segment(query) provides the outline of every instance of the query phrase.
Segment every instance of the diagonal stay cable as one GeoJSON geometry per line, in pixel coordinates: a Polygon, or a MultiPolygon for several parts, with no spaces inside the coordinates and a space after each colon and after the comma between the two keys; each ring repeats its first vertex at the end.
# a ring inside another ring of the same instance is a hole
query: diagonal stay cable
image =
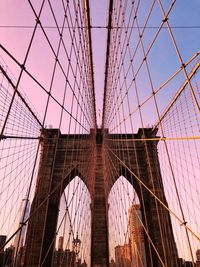
{"type": "Polygon", "coordinates": [[[200,62],[198,62],[192,70],[188,76],[188,77],[184,83],[178,91],[171,102],[166,109],[162,115],[159,121],[157,122],[152,130],[152,131],[158,126],[168,113],[173,105],[174,105],[177,100],[186,87],[188,84],[189,86],[190,81],[192,78],[196,73],[200,66],[200,62]]]}
{"type": "MultiPolygon", "coordinates": [[[[23,226],[27,224],[27,223],[33,216],[43,205],[56,190],[62,185],[63,181],[62,179],[57,185],[44,199],[34,211],[35,212],[32,212],[29,216],[23,223],[11,236],[0,248],[0,252],[1,251],[4,249],[5,245],[7,245],[17,233],[21,230],[23,226]]],[[[76,167],[78,164],[77,165],[73,167],[75,168],[72,170],[68,171],[67,175],[64,177],[68,177],[76,168],[76,167]]]]}
{"type": "MultiPolygon", "coordinates": [[[[39,125],[42,126],[42,124],[35,114],[30,107],[19,91],[17,88],[16,92],[19,97],[31,113],[39,125]]],[[[14,90],[15,90],[16,87],[13,82],[8,75],[2,66],[0,64],[0,70],[6,78],[14,90]]]]}
{"type": "Polygon", "coordinates": [[[156,194],[152,192],[145,183],[141,181],[137,175],[120,159],[108,146],[108,149],[117,159],[137,180],[155,199],[166,209],[177,219],[181,226],[183,226],[199,241],[200,241],[200,237],[190,229],[191,228],[187,226],[185,222],[180,219],[170,208],[166,206],[160,198],[155,195],[156,194]]]}
{"type": "MultiPolygon", "coordinates": [[[[35,82],[36,82],[37,86],[38,84],[39,86],[45,93],[51,97],[53,101],[57,104],[75,121],[86,131],[89,132],[87,128],[78,121],[72,114],[73,113],[71,113],[63,106],[62,105],[52,94],[47,91],[47,89],[34,77],[25,67],[24,72],[35,82]]],[[[22,66],[11,54],[2,44],[0,44],[0,48],[10,57],[13,59],[18,66],[22,67],[22,66]]]]}

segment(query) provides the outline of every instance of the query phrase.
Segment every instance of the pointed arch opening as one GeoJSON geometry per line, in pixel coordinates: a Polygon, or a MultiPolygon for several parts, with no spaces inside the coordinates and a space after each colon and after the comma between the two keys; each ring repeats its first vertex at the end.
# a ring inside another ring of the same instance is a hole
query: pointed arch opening
{"type": "Polygon", "coordinates": [[[53,256],[52,267],[57,266],[75,266],[75,264],[86,264],[90,266],[91,237],[91,198],[90,194],[86,185],[83,181],[79,176],[75,176],[67,185],[63,192],[60,200],[59,209],[59,213],[57,222],[56,239],[53,256]]]}
{"type": "Polygon", "coordinates": [[[143,232],[144,234],[143,223],[143,216],[141,210],[140,200],[136,191],[131,183],[124,176],[120,176],[115,182],[112,187],[108,197],[109,211],[108,209],[109,231],[109,242],[110,262],[115,261],[117,266],[136,266],[142,266],[146,267],[146,258],[144,241],[143,232]]]}

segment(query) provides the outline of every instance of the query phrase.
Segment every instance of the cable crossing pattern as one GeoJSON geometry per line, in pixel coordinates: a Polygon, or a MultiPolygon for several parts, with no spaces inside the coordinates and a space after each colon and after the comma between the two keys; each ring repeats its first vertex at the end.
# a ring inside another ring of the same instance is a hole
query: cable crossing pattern
{"type": "MultiPolygon", "coordinates": [[[[200,57],[198,34],[199,27],[193,19],[190,25],[184,24],[178,20],[184,7],[183,3],[173,0],[166,2],[159,0],[135,0],[107,1],[107,18],[101,23],[92,22],[101,16],[94,2],[87,0],[60,1],[42,0],[36,2],[29,0],[19,4],[24,16],[15,13],[15,5],[8,7],[9,24],[4,16],[0,20],[0,34],[3,38],[0,42],[0,266],[27,267],[87,266],[138,267],[167,267],[200,266],[200,128],[200,84],[199,79],[200,57]],[[97,125],[97,111],[101,104],[99,90],[101,86],[96,81],[99,68],[95,64],[101,61],[97,51],[102,48],[102,44],[97,44],[95,32],[100,35],[103,30],[107,34],[105,53],[102,110],[99,116],[101,126],[97,125]]],[[[195,17],[198,5],[191,3],[188,12],[192,11],[195,17]]],[[[104,0],[101,5],[106,9],[104,0]]]]}

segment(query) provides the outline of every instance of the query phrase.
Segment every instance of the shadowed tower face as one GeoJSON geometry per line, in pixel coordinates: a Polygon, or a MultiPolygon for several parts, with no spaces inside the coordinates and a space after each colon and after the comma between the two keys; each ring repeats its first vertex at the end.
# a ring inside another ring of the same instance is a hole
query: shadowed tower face
{"type": "Polygon", "coordinates": [[[108,235],[108,195],[115,181],[113,179],[113,173],[116,173],[116,180],[121,175],[128,179],[134,187],[140,200],[141,206],[141,214],[147,233],[144,233],[144,239],[146,259],[150,266],[164,266],[161,262],[165,263],[171,263],[171,266],[176,266],[177,254],[169,213],[162,205],[155,200],[153,194],[156,194],[163,203],[167,206],[167,202],[165,198],[157,152],[157,141],[151,141],[147,142],[139,141],[133,143],[133,139],[140,139],[145,136],[146,138],[155,137],[156,132],[151,129],[139,129],[138,134],[127,134],[125,135],[109,134],[107,129],[91,129],[90,134],[80,135],[63,135],[56,129],[46,129],[42,132],[41,145],[41,153],[37,184],[34,198],[30,212],[35,214],[30,218],[28,226],[24,259],[24,266],[34,267],[43,266],[47,267],[51,266],[54,246],[54,239],[56,231],[60,198],[64,190],[71,180],[77,175],[81,178],[86,185],[91,195],[91,215],[92,219],[91,232],[91,266],[109,266],[108,235]],[[108,166],[110,156],[116,163],[116,158],[121,158],[123,153],[123,163],[119,163],[112,167],[108,166]],[[115,149],[115,142],[121,139],[126,139],[118,149],[115,149]],[[115,153],[115,158],[107,149],[108,144],[115,153]],[[151,190],[149,191],[141,186],[140,180],[151,190]],[[132,172],[139,178],[134,180],[132,172]],[[158,253],[161,260],[158,257],[158,253]]]}

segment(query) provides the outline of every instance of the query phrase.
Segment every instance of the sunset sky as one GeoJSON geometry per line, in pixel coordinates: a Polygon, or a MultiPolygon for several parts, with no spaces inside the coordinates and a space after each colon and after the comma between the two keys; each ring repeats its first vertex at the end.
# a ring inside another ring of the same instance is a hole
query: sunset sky
{"type": "MultiPolygon", "coordinates": [[[[143,122],[141,122],[138,107],[132,73],[128,72],[127,76],[123,73],[116,86],[116,92],[122,92],[124,97],[127,92],[124,85],[121,90],[120,86],[126,79],[130,103],[130,111],[126,97],[121,107],[119,98],[111,96],[117,102],[110,106],[111,110],[110,117],[118,109],[124,114],[124,118],[120,117],[106,126],[110,132],[137,132],[142,126],[151,127],[159,120],[152,97],[151,85],[157,91],[181,66],[180,61],[166,25],[164,25],[149,52],[148,59],[152,81],[150,82],[144,65],[140,68],[144,55],[140,44],[134,59],[133,66],[135,70],[139,69],[137,79],[137,84],[139,91],[140,103],[145,103],[142,107],[143,122]]],[[[50,99],[46,117],[44,116],[48,95],[39,85],[24,72],[20,78],[19,89],[30,104],[36,114],[46,127],[60,128],[62,133],[89,133],[91,126],[90,121],[85,123],[87,129],[78,127],[75,120],[71,118],[67,112],[63,114],[63,119],[60,126],[61,107],[64,96],[66,78],[63,74],[61,69],[57,68],[52,82],[52,75],[55,61],[55,57],[45,36],[40,27],[37,27],[25,65],[27,70],[47,91],[52,87],[52,95],[57,101],[50,99]]],[[[15,60],[21,65],[24,61],[36,22],[35,15],[29,3],[31,1],[38,14],[43,0],[32,1],[22,0],[0,0],[0,63],[7,72],[16,85],[21,69],[15,60]],[[3,51],[4,47],[8,53],[3,51]]],[[[200,157],[198,148],[200,141],[167,141],[174,171],[188,223],[198,236],[200,231],[199,221],[200,215],[199,190],[199,169],[200,157]]],[[[174,5],[168,17],[168,21],[172,30],[178,50],[184,63],[188,62],[200,49],[200,0],[178,0],[174,5]]],[[[108,0],[90,0],[92,45],[94,69],[94,76],[97,123],[100,128],[102,119],[105,70],[106,52],[108,4],[108,0]]],[[[188,86],[180,99],[172,109],[170,114],[163,122],[164,133],[159,129],[158,136],[176,138],[183,136],[199,136],[199,116],[188,86]]],[[[164,145],[159,141],[159,156],[165,189],[170,208],[180,216],[180,211],[177,204],[177,199],[174,188],[172,176],[164,145]]],[[[159,115],[163,113],[186,79],[182,71],[157,93],[159,115]]],[[[47,0],[41,14],[40,20],[53,49],[57,49],[60,38],[47,0]]],[[[145,51],[147,51],[163,19],[163,15],[160,9],[159,1],[155,1],[153,10],[143,37],[145,51]]],[[[16,216],[21,200],[19,195],[21,189],[26,194],[27,188],[25,182],[20,185],[15,192],[15,184],[10,187],[6,196],[6,189],[8,181],[1,183],[2,198],[5,203],[4,213],[6,217],[6,197],[11,196],[13,191],[15,196],[8,205],[10,208],[13,204],[13,212],[16,216]],[[14,208],[15,200],[17,204],[14,208]]],[[[190,256],[185,241],[185,235],[182,231],[183,227],[174,219],[172,223],[177,232],[175,236],[180,254],[190,259],[190,256]]],[[[152,2],[143,0],[139,8],[137,19],[141,30],[142,30],[152,2]]],[[[68,112],[81,119],[81,112],[77,103],[72,108],[73,92],[68,90],[64,106],[68,112]]],[[[68,79],[72,85],[76,83],[73,72],[68,69],[69,64],[63,47],[61,47],[58,57],[65,72],[69,71],[68,79]]],[[[23,175],[32,176],[29,167],[33,165],[37,142],[32,140],[27,150],[29,161],[23,175]]],[[[64,15],[62,1],[52,0],[52,4],[60,29],[63,22],[64,15]]],[[[4,153],[3,153],[0,169],[1,176],[9,174],[11,168],[4,153]]],[[[63,37],[66,49],[70,54],[71,45],[69,29],[65,27],[63,37]]],[[[131,39],[130,50],[132,54],[138,40],[138,29],[133,28],[131,39]]],[[[188,75],[199,61],[199,56],[196,56],[187,67],[188,75]]],[[[127,70],[131,59],[125,54],[123,64],[127,70]]],[[[167,11],[172,1],[161,1],[165,12],[167,11]]],[[[31,130],[34,136],[38,137],[40,133],[36,124],[31,130]]],[[[199,84],[199,72],[196,73],[195,79],[191,81],[192,85],[199,84]]],[[[194,250],[199,246],[198,242],[190,236],[194,250]]],[[[72,69],[76,69],[76,61],[72,50],[72,69]]],[[[6,149],[13,144],[11,140],[10,143],[1,147],[6,149]]],[[[197,101],[200,101],[199,89],[195,89],[197,93],[197,101]]],[[[134,195],[128,183],[127,187],[132,197],[134,195]]],[[[26,111],[22,110],[22,117],[26,119],[26,111]]],[[[128,1],[127,10],[130,9],[132,1],[128,1]]],[[[88,101],[80,98],[83,105],[88,101]]],[[[74,87],[78,96],[78,86],[74,87]]],[[[4,82],[1,90],[6,89],[4,82]]],[[[120,186],[122,178],[116,186],[120,186]]],[[[5,130],[10,134],[9,127],[5,130]]],[[[13,160],[12,156],[13,150],[9,161],[13,160]]],[[[9,229],[15,229],[12,224],[9,229]]],[[[7,229],[4,224],[1,229],[7,229]]],[[[73,8],[73,1],[69,1],[73,8]]],[[[19,158],[24,151],[20,151],[19,158]]],[[[129,19],[127,14],[126,23],[129,19]]],[[[76,33],[78,40],[78,29],[76,33]]],[[[14,176],[10,176],[11,181],[14,176]]]]}

